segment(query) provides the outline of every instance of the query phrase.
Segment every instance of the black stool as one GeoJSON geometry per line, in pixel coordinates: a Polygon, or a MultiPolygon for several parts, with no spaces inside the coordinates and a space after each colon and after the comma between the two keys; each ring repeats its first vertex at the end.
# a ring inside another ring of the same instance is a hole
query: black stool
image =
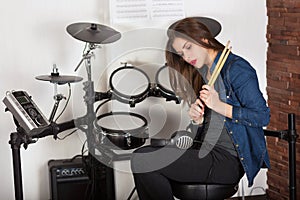
{"type": "Polygon", "coordinates": [[[238,188],[238,184],[229,185],[213,184],[188,183],[179,182],[175,181],[170,181],[174,196],[179,199],[184,200],[223,200],[232,196],[237,192],[238,188]]]}
{"type": "MultiPolygon", "coordinates": [[[[169,180],[171,184],[173,195],[177,198],[183,200],[223,200],[232,196],[237,192],[238,188],[238,184],[220,184],[194,183],[178,182],[173,180],[169,180]]],[[[180,149],[186,149],[190,148],[193,143],[193,139],[190,135],[191,133],[187,131],[177,131],[172,135],[170,139],[158,139],[152,138],[150,142],[152,146],[162,147],[167,145],[176,147],[180,149]]]]}

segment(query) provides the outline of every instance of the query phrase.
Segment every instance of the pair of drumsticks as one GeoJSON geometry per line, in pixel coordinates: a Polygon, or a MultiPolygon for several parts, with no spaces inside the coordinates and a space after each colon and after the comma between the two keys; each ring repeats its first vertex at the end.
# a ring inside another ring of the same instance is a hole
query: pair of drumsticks
{"type": "Polygon", "coordinates": [[[228,41],[225,47],[222,52],[218,61],[214,70],[208,83],[209,86],[213,86],[223,66],[228,56],[229,55],[232,48],[233,47],[228,47],[230,43],[230,41],[228,41]]]}

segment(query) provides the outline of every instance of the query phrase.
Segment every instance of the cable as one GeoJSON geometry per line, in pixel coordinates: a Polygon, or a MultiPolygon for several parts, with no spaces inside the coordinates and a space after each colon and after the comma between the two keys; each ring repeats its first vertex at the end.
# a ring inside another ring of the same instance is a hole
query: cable
{"type": "Polygon", "coordinates": [[[83,156],[79,154],[77,155],[76,155],[71,158],[64,161],[63,160],[64,163],[73,162],[76,158],[81,157],[83,156]]]}
{"type": "Polygon", "coordinates": [[[76,129],[74,130],[63,137],[61,138],[57,136],[57,139],[62,140],[63,140],[77,131],[79,129],[76,129]]]}
{"type": "Polygon", "coordinates": [[[95,113],[97,113],[101,107],[102,106],[109,101],[111,100],[109,99],[106,100],[102,102],[102,103],[97,106],[95,113]]]}
{"type": "Polygon", "coordinates": [[[84,149],[86,142],[87,144],[87,139],[86,139],[82,146],[81,153],[83,156],[84,154],[84,149]]]}
{"type": "Polygon", "coordinates": [[[69,92],[67,100],[64,107],[58,116],[54,121],[55,122],[59,119],[66,109],[67,106],[70,100],[71,94],[71,86],[69,82],[68,84],[69,88],[69,92]]]}
{"type": "Polygon", "coordinates": [[[127,200],[130,200],[134,193],[136,189],[136,187],[134,187],[128,197],[127,200]]]}

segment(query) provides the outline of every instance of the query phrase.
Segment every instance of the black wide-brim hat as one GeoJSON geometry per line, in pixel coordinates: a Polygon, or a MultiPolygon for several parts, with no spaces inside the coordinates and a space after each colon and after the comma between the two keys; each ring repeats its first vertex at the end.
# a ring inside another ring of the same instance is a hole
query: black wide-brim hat
{"type": "MultiPolygon", "coordinates": [[[[193,18],[197,20],[201,23],[205,25],[208,29],[212,35],[214,37],[215,37],[221,32],[221,28],[222,28],[220,23],[216,20],[212,18],[206,17],[200,17],[196,16],[194,17],[187,17],[189,18],[193,18]]],[[[176,25],[178,22],[178,21],[176,22],[171,25],[170,25],[169,29],[173,29],[171,28],[176,25]]]]}

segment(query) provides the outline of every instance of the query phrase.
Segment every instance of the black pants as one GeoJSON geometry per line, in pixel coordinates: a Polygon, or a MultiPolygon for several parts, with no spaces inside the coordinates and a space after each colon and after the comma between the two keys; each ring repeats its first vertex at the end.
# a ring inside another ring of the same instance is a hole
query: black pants
{"type": "Polygon", "coordinates": [[[243,177],[244,172],[239,159],[221,148],[214,147],[204,158],[199,158],[199,150],[196,149],[182,150],[172,147],[156,148],[158,147],[145,146],[134,151],[131,162],[131,166],[138,195],[140,200],[160,200],[158,199],[169,200],[174,199],[169,179],[181,182],[194,182],[228,184],[236,184],[243,177]]]}

